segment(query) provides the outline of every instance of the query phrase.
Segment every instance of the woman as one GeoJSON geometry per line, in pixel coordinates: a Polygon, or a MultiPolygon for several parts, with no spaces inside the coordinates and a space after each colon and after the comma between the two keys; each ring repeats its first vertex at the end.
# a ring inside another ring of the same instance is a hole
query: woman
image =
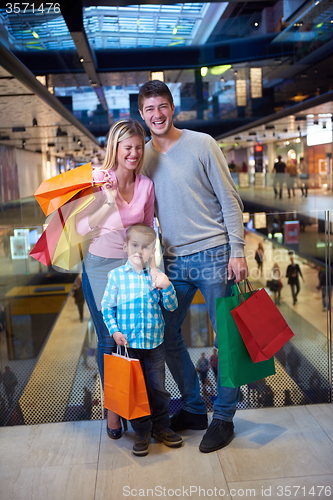
{"type": "MultiPolygon", "coordinates": [[[[96,168],[93,172],[93,182],[102,184],[95,193],[95,200],[84,210],[76,216],[76,227],[79,234],[83,235],[94,234],[95,238],[91,242],[83,267],[82,281],[84,294],[95,328],[98,340],[97,347],[97,362],[102,383],[104,386],[104,354],[111,354],[116,344],[110,335],[104,323],[101,310],[101,302],[107,282],[107,276],[109,271],[122,264],[126,255],[123,249],[123,244],[125,240],[126,228],[137,223],[145,223],[153,227],[154,203],[154,190],[152,181],[139,173],[142,167],[145,141],[145,132],[139,123],[130,119],[125,119],[114,123],[110,130],[104,163],[101,168],[96,168]]],[[[119,416],[108,410],[107,415],[107,432],[110,438],[117,439],[121,437],[122,431],[119,416]]]]}
{"type": "Polygon", "coordinates": [[[255,253],[255,259],[257,263],[258,269],[258,274],[261,275],[262,275],[263,266],[264,254],[264,249],[262,243],[259,243],[257,249],[255,253]]]}
{"type": "Polygon", "coordinates": [[[281,277],[282,279],[282,273],[280,268],[278,264],[274,262],[271,272],[271,282],[270,289],[274,294],[274,301],[276,305],[280,305],[281,292],[282,284],[281,277]]]}

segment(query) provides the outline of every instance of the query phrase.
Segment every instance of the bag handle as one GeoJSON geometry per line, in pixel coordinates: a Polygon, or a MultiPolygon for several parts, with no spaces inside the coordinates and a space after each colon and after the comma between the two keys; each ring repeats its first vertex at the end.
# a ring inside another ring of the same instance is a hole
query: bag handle
{"type": "Polygon", "coordinates": [[[122,345],[121,347],[118,343],[117,345],[117,349],[116,354],[120,356],[127,357],[125,358],[130,358],[128,352],[127,347],[126,345],[122,346],[124,347],[124,353],[123,355],[121,349],[122,345]]]}
{"type": "Polygon", "coordinates": [[[243,303],[245,301],[244,294],[245,292],[246,294],[246,284],[248,288],[251,295],[253,295],[255,292],[252,285],[247,278],[244,280],[245,284],[245,291],[243,292],[240,287],[239,284],[240,283],[235,283],[235,284],[237,287],[239,294],[238,293],[238,298],[239,302],[243,303]]]}

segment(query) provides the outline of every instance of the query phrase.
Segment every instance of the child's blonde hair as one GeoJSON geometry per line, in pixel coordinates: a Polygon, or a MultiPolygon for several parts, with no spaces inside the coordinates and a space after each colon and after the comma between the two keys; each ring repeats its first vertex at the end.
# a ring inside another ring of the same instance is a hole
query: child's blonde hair
{"type": "Polygon", "coordinates": [[[131,226],[127,229],[126,236],[126,242],[128,242],[130,238],[132,233],[136,231],[137,232],[141,234],[143,234],[151,236],[151,243],[155,242],[156,238],[156,233],[154,229],[150,226],[146,224],[140,223],[131,226]]]}

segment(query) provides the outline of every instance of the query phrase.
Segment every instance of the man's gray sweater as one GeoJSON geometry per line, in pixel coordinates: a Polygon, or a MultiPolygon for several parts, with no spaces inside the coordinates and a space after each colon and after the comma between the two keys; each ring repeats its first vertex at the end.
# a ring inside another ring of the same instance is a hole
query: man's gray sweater
{"type": "Polygon", "coordinates": [[[231,247],[231,257],[244,257],[244,232],[242,215],[243,205],[230,174],[226,161],[216,141],[209,135],[184,129],[180,138],[167,153],[160,153],[155,150],[151,141],[146,144],[143,173],[154,181],[156,199],[155,204],[155,211],[160,224],[165,255],[174,255],[181,256],[188,255],[218,246],[229,242],[231,247]]]}

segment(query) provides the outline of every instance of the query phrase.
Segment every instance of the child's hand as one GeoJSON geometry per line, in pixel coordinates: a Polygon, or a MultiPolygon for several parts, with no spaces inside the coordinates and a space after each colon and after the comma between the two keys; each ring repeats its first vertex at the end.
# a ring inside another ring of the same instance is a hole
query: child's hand
{"type": "Polygon", "coordinates": [[[151,271],[152,281],[154,287],[158,289],[166,289],[170,284],[170,282],[168,278],[165,274],[161,272],[156,269],[151,271]]]}
{"type": "Polygon", "coordinates": [[[127,345],[127,340],[126,336],[119,331],[113,334],[113,337],[117,345],[127,345]]]}

